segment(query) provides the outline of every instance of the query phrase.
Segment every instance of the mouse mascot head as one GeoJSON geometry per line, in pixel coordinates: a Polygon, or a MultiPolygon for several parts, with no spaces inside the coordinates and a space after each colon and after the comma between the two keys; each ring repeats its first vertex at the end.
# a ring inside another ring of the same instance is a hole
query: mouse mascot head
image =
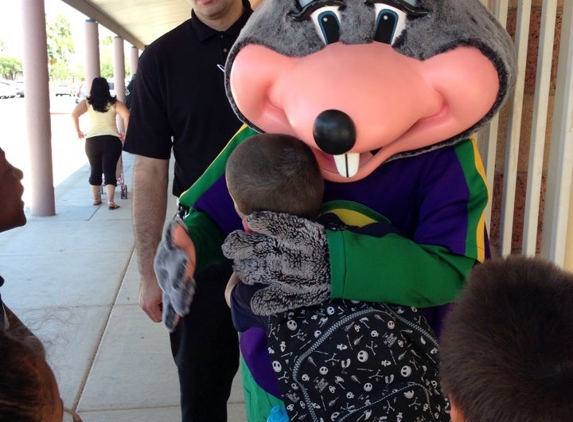
{"type": "Polygon", "coordinates": [[[288,294],[277,285],[252,300],[258,312],[268,314],[318,302],[328,294],[333,297],[391,302],[423,307],[446,304],[455,298],[470,267],[486,258],[490,248],[485,234],[484,211],[489,197],[480,156],[470,135],[490,120],[506,100],[516,80],[516,65],[511,38],[491,13],[477,0],[265,0],[251,17],[229,54],[226,66],[227,95],[238,116],[253,130],[291,134],[312,147],[326,182],[324,211],[333,211],[347,224],[360,227],[377,222],[376,235],[369,237],[328,232],[312,240],[288,239],[294,222],[268,214],[251,216],[249,226],[272,234],[263,248],[261,238],[235,233],[225,248],[225,255],[235,259],[235,270],[243,272],[248,282],[257,283],[284,278],[286,270],[302,258],[317,265],[309,279],[299,274],[305,295],[288,294]],[[361,283],[364,278],[377,278],[377,282],[361,283]],[[282,252],[269,257],[268,250],[282,252]],[[383,286],[379,295],[373,286],[383,286]]]}
{"type": "MultiPolygon", "coordinates": [[[[264,0],[242,31],[226,62],[226,83],[229,99],[238,115],[246,124],[198,182],[179,201],[191,211],[183,220],[194,248],[184,248],[194,264],[188,275],[213,263],[223,243],[223,254],[234,261],[234,270],[245,285],[264,285],[253,294],[249,304],[255,314],[266,316],[335,299],[382,302],[422,308],[435,330],[440,328],[440,313],[434,310],[455,300],[470,269],[489,255],[484,213],[489,198],[484,172],[475,142],[470,137],[499,110],[511,90],[517,75],[511,39],[489,11],[477,0],[264,0]],[[225,159],[234,144],[260,131],[294,135],[313,149],[326,183],[322,213],[335,215],[348,229],[336,230],[293,216],[262,211],[247,216],[247,224],[254,233],[244,233],[226,189],[223,175],[225,159]]],[[[249,371],[242,373],[246,383],[255,380],[249,398],[263,391],[272,393],[276,380],[266,346],[266,332],[252,328],[241,334],[241,347],[249,371]]],[[[175,267],[169,230],[160,250],[171,259],[156,259],[156,266],[175,267]]],[[[345,396],[342,376],[331,386],[317,379],[316,388],[326,389],[339,398],[345,396]]],[[[177,285],[181,271],[158,271],[159,282],[173,274],[177,285]]],[[[390,339],[372,340],[372,347],[384,347],[390,339]]],[[[336,368],[343,373],[354,360],[349,358],[336,368]]],[[[408,378],[407,364],[394,376],[408,378]]],[[[305,412],[293,414],[290,419],[305,420],[305,412]]],[[[403,396],[414,400],[417,396],[408,389],[403,396]]],[[[288,399],[294,404],[301,390],[288,399]]],[[[249,420],[264,420],[263,416],[249,416],[249,420]]],[[[372,416],[365,409],[359,419],[372,416]]],[[[341,414],[337,411],[330,416],[333,421],[341,414]]],[[[346,420],[358,420],[358,412],[346,420]]],[[[392,384],[394,375],[385,381],[392,384]]]]}
{"type": "Polygon", "coordinates": [[[230,99],[237,113],[245,123],[261,131],[286,133],[298,137],[314,148],[326,180],[344,183],[362,179],[389,160],[453,144],[474,132],[491,118],[504,101],[515,80],[515,68],[511,41],[494,17],[476,0],[365,0],[327,1],[297,0],[281,1],[265,0],[246,26],[230,54],[227,66],[230,99]]]}

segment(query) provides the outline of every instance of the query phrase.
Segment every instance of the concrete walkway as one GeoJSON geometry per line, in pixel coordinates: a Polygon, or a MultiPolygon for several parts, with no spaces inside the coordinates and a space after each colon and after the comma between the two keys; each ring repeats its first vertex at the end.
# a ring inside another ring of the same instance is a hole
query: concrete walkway
{"type": "MultiPolygon", "coordinates": [[[[162,325],[151,322],[138,305],[139,280],[134,249],[131,214],[131,196],[133,156],[124,152],[123,159],[129,199],[120,199],[119,186],[116,192],[116,202],[122,208],[110,211],[105,204],[93,207],[87,182],[89,170],[86,164],[56,187],[56,217],[29,218],[26,226],[0,234],[0,274],[7,280],[1,290],[2,298],[41,339],[46,347],[49,361],[59,382],[61,396],[66,406],[75,409],[86,422],[179,422],[180,418],[178,383],[175,367],[171,357],[167,330],[162,325]]],[[[238,373],[229,403],[229,422],[246,422],[240,377],[238,373]]],[[[167,209],[175,210],[175,199],[167,209]]],[[[65,422],[72,421],[67,414],[65,422]]]]}

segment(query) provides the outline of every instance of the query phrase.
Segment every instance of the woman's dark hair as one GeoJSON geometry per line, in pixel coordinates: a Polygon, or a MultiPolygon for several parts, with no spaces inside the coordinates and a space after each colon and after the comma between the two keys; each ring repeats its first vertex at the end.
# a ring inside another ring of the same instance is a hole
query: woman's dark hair
{"type": "Polygon", "coordinates": [[[91,104],[95,111],[102,112],[102,113],[107,111],[110,104],[114,104],[117,100],[116,96],[111,96],[108,83],[106,79],[102,77],[97,77],[93,79],[90,91],[90,95],[86,98],[89,104],[91,104]]]}

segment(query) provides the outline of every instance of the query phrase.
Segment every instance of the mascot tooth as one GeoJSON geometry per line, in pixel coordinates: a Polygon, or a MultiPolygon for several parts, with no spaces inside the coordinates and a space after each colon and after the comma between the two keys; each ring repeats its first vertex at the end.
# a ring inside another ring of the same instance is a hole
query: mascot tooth
{"type": "Polygon", "coordinates": [[[358,172],[360,161],[360,153],[347,153],[349,154],[334,155],[333,157],[339,174],[345,177],[349,178],[353,176],[358,172]]]}
{"type": "MultiPolygon", "coordinates": [[[[488,257],[489,247],[483,215],[489,198],[483,167],[472,134],[488,122],[504,103],[516,82],[516,65],[511,39],[491,13],[477,0],[264,0],[242,31],[227,60],[225,81],[230,103],[245,125],[196,184],[181,196],[180,204],[190,210],[184,221],[187,243],[176,243],[189,256],[188,277],[225,257],[233,259],[236,273],[247,284],[264,283],[270,286],[257,292],[250,304],[260,316],[318,304],[330,298],[392,303],[420,308],[438,333],[444,307],[456,298],[470,269],[488,257]],[[245,234],[225,186],[223,170],[226,158],[237,144],[257,132],[274,132],[294,135],[313,149],[325,181],[324,212],[334,213],[346,224],[363,231],[327,230],[315,223],[302,224],[298,218],[266,212],[255,213],[246,218],[250,228],[266,229],[263,234],[245,234]],[[304,262],[312,264],[313,273],[292,278],[284,274],[304,262]],[[292,235],[301,226],[305,231],[292,235]]],[[[249,422],[264,421],[273,404],[280,402],[263,329],[252,328],[240,336],[245,366],[243,378],[251,400],[247,400],[249,422]]],[[[175,265],[174,260],[158,258],[155,265],[175,265]]],[[[172,232],[185,231],[176,221],[172,232]]],[[[163,239],[163,244],[172,245],[171,239],[163,239]]]]}

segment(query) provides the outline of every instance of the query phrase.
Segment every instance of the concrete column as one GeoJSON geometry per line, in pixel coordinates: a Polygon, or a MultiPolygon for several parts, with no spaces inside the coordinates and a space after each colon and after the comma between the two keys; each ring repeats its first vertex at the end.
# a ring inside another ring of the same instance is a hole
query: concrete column
{"type": "Polygon", "coordinates": [[[85,81],[85,91],[88,96],[89,94],[93,79],[100,76],[100,67],[99,44],[99,28],[97,22],[92,19],[87,19],[85,25],[85,81]]]}
{"type": "Polygon", "coordinates": [[[123,38],[119,36],[115,36],[113,41],[114,59],[114,77],[115,89],[117,98],[123,102],[125,101],[125,64],[124,43],[123,38]]]}
{"type": "MultiPolygon", "coordinates": [[[[114,78],[115,94],[120,101],[125,102],[125,65],[124,42],[123,38],[119,36],[115,36],[113,41],[114,59],[114,78]]],[[[125,128],[122,119],[117,115],[117,125],[120,132],[125,134],[125,128]]]]}
{"type": "Polygon", "coordinates": [[[23,70],[26,89],[25,102],[28,142],[30,154],[30,174],[25,176],[31,177],[31,215],[40,217],[51,216],[55,215],[55,200],[53,183],[51,137],[51,129],[49,91],[49,80],[44,0],[30,0],[21,2],[22,10],[23,44],[24,53],[23,60],[23,70]]]}
{"type": "Polygon", "coordinates": [[[132,45],[130,53],[130,67],[131,75],[135,74],[137,71],[139,56],[139,51],[137,47],[132,45]]]}

